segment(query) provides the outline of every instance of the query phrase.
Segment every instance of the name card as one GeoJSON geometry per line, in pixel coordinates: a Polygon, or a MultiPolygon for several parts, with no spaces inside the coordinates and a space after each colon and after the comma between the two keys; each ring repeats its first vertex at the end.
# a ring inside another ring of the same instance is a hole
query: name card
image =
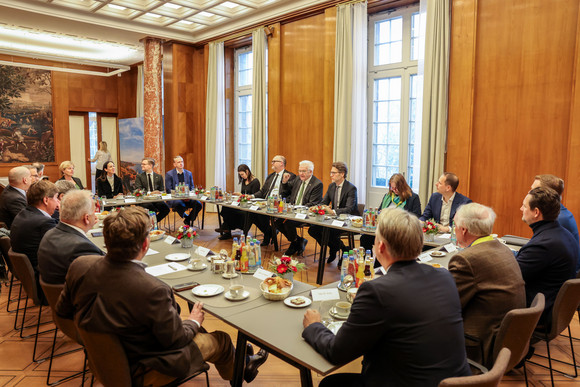
{"type": "Polygon", "coordinates": [[[171,236],[167,236],[164,241],[166,243],[170,245],[174,243],[176,240],[176,238],[171,236]]]}
{"type": "Polygon", "coordinates": [[[337,300],[341,299],[340,298],[340,294],[339,296],[338,288],[334,287],[335,288],[326,288],[312,289],[311,292],[312,300],[314,301],[337,300]]]}
{"type": "Polygon", "coordinates": [[[449,243],[449,244],[444,245],[444,247],[449,253],[454,252],[457,250],[455,245],[453,243],[449,243]]]}
{"type": "Polygon", "coordinates": [[[210,251],[211,250],[205,247],[199,246],[198,246],[197,250],[197,254],[205,257],[206,256],[207,256],[210,251]]]}
{"type": "Polygon", "coordinates": [[[303,220],[307,218],[307,214],[301,213],[300,214],[296,214],[295,217],[297,219],[303,219],[303,220]]]}
{"type": "Polygon", "coordinates": [[[432,260],[432,258],[428,252],[427,253],[423,253],[418,256],[418,260],[421,262],[427,262],[432,260]]]}
{"type": "Polygon", "coordinates": [[[205,196],[203,196],[199,199],[203,200],[207,200],[208,198],[208,197],[204,195],[205,196]]]}
{"type": "Polygon", "coordinates": [[[272,277],[272,275],[273,273],[267,270],[260,268],[258,268],[254,274],[253,277],[254,277],[262,281],[268,278],[272,277]]]}
{"type": "Polygon", "coordinates": [[[136,203],[136,198],[130,198],[128,199],[124,199],[125,203],[136,203]]]}
{"type": "Polygon", "coordinates": [[[332,226],[334,226],[343,227],[344,225],[344,221],[337,220],[333,220],[332,222],[332,226]]]}
{"type": "Polygon", "coordinates": [[[159,252],[154,250],[150,248],[149,248],[146,254],[146,256],[158,254],[159,252]]]}
{"type": "Polygon", "coordinates": [[[165,194],[167,195],[162,195],[162,198],[165,199],[171,199],[172,197],[172,195],[170,194],[165,194]]]}
{"type": "Polygon", "coordinates": [[[239,202],[235,201],[230,204],[233,206],[238,206],[241,204],[239,202]]]}
{"type": "Polygon", "coordinates": [[[259,210],[260,207],[256,205],[254,205],[250,207],[250,210],[256,211],[259,210]]]}

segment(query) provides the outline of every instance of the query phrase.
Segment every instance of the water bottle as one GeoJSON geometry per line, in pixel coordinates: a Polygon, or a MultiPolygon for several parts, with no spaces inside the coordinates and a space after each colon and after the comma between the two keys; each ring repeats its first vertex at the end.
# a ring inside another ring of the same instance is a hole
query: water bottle
{"type": "Polygon", "coordinates": [[[453,222],[450,222],[450,238],[451,242],[453,245],[457,245],[457,239],[455,229],[453,222]]]}
{"type": "Polygon", "coordinates": [[[254,239],[254,242],[256,254],[256,269],[261,267],[261,250],[260,241],[256,239],[254,239]]]}
{"type": "Polygon", "coordinates": [[[152,230],[158,230],[158,226],[156,214],[154,211],[149,211],[149,213],[151,221],[152,226],[152,230]]]}
{"type": "Polygon", "coordinates": [[[341,284],[344,284],[344,280],[346,276],[348,273],[349,260],[348,255],[347,253],[343,253],[342,260],[341,271],[341,275],[340,280],[341,284]]]}

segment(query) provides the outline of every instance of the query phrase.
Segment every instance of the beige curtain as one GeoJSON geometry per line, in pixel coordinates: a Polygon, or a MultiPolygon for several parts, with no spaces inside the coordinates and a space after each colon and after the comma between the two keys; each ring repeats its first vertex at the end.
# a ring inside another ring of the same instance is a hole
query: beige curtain
{"type": "Polygon", "coordinates": [[[362,3],[342,5],[337,6],[337,28],[335,70],[335,89],[334,112],[335,124],[334,147],[334,160],[346,162],[350,170],[348,178],[357,188],[359,203],[366,203],[366,171],[367,135],[367,26],[367,3],[362,3]]]}
{"type": "Polygon", "coordinates": [[[444,171],[444,162],[446,147],[448,100],[448,86],[450,39],[450,0],[421,0],[421,38],[424,42],[424,61],[419,60],[419,74],[423,68],[423,81],[422,121],[422,139],[420,188],[419,192],[422,203],[427,203],[428,199],[434,190],[434,183],[444,171]]]}
{"type": "Polygon", "coordinates": [[[253,68],[252,89],[252,164],[251,169],[254,175],[263,183],[267,172],[268,164],[266,160],[267,156],[267,116],[266,112],[267,106],[267,75],[266,71],[267,49],[267,37],[262,27],[252,33],[253,68]]]}
{"type": "Polygon", "coordinates": [[[144,117],[144,82],[143,69],[143,65],[139,65],[138,68],[137,82],[136,99],[136,117],[144,117]]]}
{"type": "Polygon", "coordinates": [[[225,157],[225,112],[224,105],[225,101],[224,78],[224,46],[223,42],[209,44],[208,77],[206,104],[206,187],[216,186],[225,188],[226,184],[225,157]]]}

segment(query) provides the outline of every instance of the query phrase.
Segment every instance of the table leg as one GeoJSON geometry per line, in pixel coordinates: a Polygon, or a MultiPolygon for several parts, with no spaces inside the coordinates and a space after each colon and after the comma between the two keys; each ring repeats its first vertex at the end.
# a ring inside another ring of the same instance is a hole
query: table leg
{"type": "Polygon", "coordinates": [[[321,248],[318,265],[317,279],[316,282],[318,285],[322,285],[326,255],[327,248],[329,236],[329,230],[327,227],[323,227],[321,242],[321,248]]]}
{"type": "Polygon", "coordinates": [[[300,372],[301,386],[304,387],[313,387],[313,383],[311,371],[307,368],[302,366],[301,368],[300,366],[300,372]]]}
{"type": "Polygon", "coordinates": [[[205,215],[206,205],[205,200],[202,205],[202,223],[201,227],[202,231],[204,229],[205,215]]]}
{"type": "Polygon", "coordinates": [[[247,336],[246,335],[238,331],[237,338],[235,355],[234,368],[234,376],[232,382],[232,386],[237,387],[241,387],[243,382],[245,364],[247,336]]]}
{"type": "MultiPolygon", "coordinates": [[[[220,229],[222,228],[221,213],[221,207],[220,205],[216,205],[217,212],[218,224],[218,228],[220,229]]],[[[220,231],[220,235],[223,235],[222,231],[221,233],[220,231]]],[[[205,203],[204,204],[205,206],[205,203]]]]}
{"type": "Polygon", "coordinates": [[[275,218],[271,217],[269,217],[270,222],[272,231],[272,237],[274,245],[274,251],[279,251],[278,241],[275,222],[275,218]]]}

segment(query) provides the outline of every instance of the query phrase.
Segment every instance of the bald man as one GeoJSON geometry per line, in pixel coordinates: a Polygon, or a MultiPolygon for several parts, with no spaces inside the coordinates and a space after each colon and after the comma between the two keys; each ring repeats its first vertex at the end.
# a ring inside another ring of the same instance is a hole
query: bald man
{"type": "Polygon", "coordinates": [[[9,173],[9,185],[4,190],[0,196],[0,221],[5,223],[7,228],[10,228],[14,219],[19,212],[27,205],[26,194],[32,182],[31,171],[26,167],[21,166],[10,169],[9,173]]]}

